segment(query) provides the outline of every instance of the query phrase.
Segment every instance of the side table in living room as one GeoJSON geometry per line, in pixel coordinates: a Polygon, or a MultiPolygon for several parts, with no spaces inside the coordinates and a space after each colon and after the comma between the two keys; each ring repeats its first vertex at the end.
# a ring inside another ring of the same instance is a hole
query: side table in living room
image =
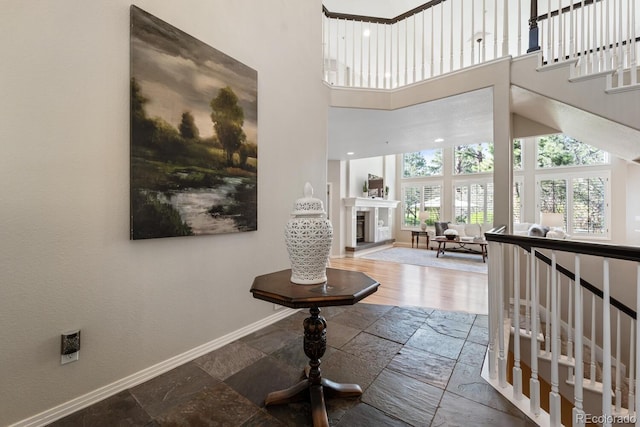
{"type": "Polygon", "coordinates": [[[425,231],[411,231],[412,247],[413,249],[414,245],[414,239],[415,241],[415,247],[419,249],[419,240],[420,236],[425,236],[426,238],[426,247],[428,250],[430,239],[429,232],[425,231]]]}

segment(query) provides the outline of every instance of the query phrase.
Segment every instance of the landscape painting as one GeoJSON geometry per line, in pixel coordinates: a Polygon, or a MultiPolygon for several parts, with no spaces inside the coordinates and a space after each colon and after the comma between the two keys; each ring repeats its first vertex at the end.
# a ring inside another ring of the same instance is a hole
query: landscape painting
{"type": "Polygon", "coordinates": [[[131,239],[142,239],[241,232],[257,230],[257,72],[251,68],[142,10],[131,5],[130,53],[131,57],[130,101],[131,128],[130,155],[131,239]]]}

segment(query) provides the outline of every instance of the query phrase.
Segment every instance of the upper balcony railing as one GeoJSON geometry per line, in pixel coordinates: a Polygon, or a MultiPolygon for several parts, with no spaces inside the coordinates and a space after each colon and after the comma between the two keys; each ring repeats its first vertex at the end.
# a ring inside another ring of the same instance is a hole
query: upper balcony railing
{"type": "Polygon", "coordinates": [[[586,0],[570,3],[566,0],[433,0],[392,19],[333,13],[323,8],[323,35],[324,79],[330,84],[338,86],[384,89],[393,89],[471,66],[507,56],[519,56],[529,52],[541,50],[542,65],[568,61],[575,61],[572,77],[610,73],[610,88],[637,85],[637,60],[639,52],[638,31],[640,8],[635,7],[637,0],[586,0]]]}

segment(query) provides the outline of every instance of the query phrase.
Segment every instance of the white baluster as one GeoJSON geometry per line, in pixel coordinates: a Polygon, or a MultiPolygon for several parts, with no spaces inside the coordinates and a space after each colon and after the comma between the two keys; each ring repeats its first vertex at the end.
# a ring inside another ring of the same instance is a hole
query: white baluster
{"type": "Polygon", "coordinates": [[[422,32],[421,30],[422,38],[422,47],[421,52],[422,52],[421,56],[422,64],[422,72],[421,77],[422,75],[422,80],[424,80],[426,75],[425,73],[426,63],[426,46],[425,39],[426,41],[425,30],[425,18],[426,10],[421,13],[422,17],[422,32]]]}
{"type": "Polygon", "coordinates": [[[413,81],[415,84],[416,80],[416,48],[417,44],[416,39],[417,34],[416,19],[416,15],[414,15],[413,18],[413,58],[412,62],[413,72],[413,81]]]}
{"type": "Polygon", "coordinates": [[[499,268],[497,273],[498,279],[498,288],[497,302],[499,329],[498,340],[499,344],[498,361],[498,375],[499,385],[503,388],[507,386],[506,375],[506,370],[507,364],[505,344],[504,333],[504,291],[505,287],[504,266],[504,252],[503,243],[499,244],[498,258],[499,268]]]}
{"type": "Polygon", "coordinates": [[[471,0],[471,65],[475,64],[475,9],[475,0],[471,0]]]}
{"type": "Polygon", "coordinates": [[[444,4],[440,2],[440,61],[439,74],[442,75],[443,73],[444,51],[444,4]]]}
{"type": "Polygon", "coordinates": [[[405,26],[405,45],[404,43],[405,51],[405,58],[404,71],[405,69],[404,78],[404,85],[408,84],[408,68],[409,70],[408,59],[409,55],[408,54],[408,20],[404,20],[405,26]]]}
{"type": "MultiPolygon", "coordinates": [[[[453,50],[454,42],[453,33],[454,23],[454,19],[453,2],[451,2],[450,11],[450,32],[449,30],[450,38],[449,44],[450,56],[450,62],[449,71],[453,71],[454,69],[454,48],[453,50]]],[[[462,68],[462,66],[459,67],[462,68]]]]}
{"type": "MultiPolygon", "coordinates": [[[[567,359],[570,360],[574,357],[573,352],[573,322],[573,315],[572,317],[573,309],[573,299],[571,298],[572,292],[572,281],[569,280],[568,285],[568,318],[567,341],[567,359]]],[[[573,380],[574,374],[574,368],[570,366],[568,369],[568,378],[573,380]]]]}
{"type": "Polygon", "coordinates": [[[464,68],[464,27],[464,3],[462,0],[460,3],[460,68],[464,68]]]}
{"type": "MultiPolygon", "coordinates": [[[[509,2],[506,0],[504,0],[502,10],[502,53],[500,56],[505,56],[509,55],[509,21],[507,17],[509,16],[509,2]]],[[[495,5],[495,10],[496,12],[493,17],[494,26],[496,33],[494,40],[494,46],[495,46],[493,55],[496,59],[498,56],[498,0],[496,0],[495,5]]],[[[520,21],[520,17],[518,17],[518,21],[520,21]]]]}
{"type": "Polygon", "coordinates": [[[545,352],[548,353],[551,351],[551,310],[550,312],[551,304],[551,298],[550,281],[551,283],[550,275],[550,271],[548,267],[546,270],[546,303],[544,308],[546,317],[545,340],[545,352]]]}
{"type": "Polygon", "coordinates": [[[612,400],[611,385],[612,387],[611,372],[611,330],[610,307],[610,294],[609,271],[609,260],[604,258],[603,263],[603,317],[602,321],[603,339],[603,343],[602,347],[603,355],[602,368],[603,372],[602,387],[603,385],[602,406],[602,413],[605,418],[604,426],[610,426],[611,424],[606,418],[611,416],[612,410],[611,404],[612,400]]]}
{"type": "Polygon", "coordinates": [[[591,318],[591,333],[590,356],[590,384],[592,387],[595,386],[596,378],[596,298],[595,294],[592,294],[592,302],[591,309],[592,307],[591,318]]]}
{"type": "Polygon", "coordinates": [[[562,12],[562,4],[561,0],[558,0],[558,62],[561,62],[565,60],[564,43],[564,27],[563,23],[564,19],[564,15],[562,12]]]}
{"type": "MultiPolygon", "coordinates": [[[[530,280],[531,286],[531,305],[532,309],[531,318],[531,340],[530,344],[531,350],[531,366],[530,389],[530,411],[537,416],[540,412],[540,384],[538,378],[538,359],[539,355],[538,344],[538,312],[539,290],[539,284],[537,280],[537,270],[536,272],[537,263],[535,253],[537,252],[532,247],[530,258],[530,272],[531,276],[530,280]]],[[[640,292],[640,281],[638,287],[640,292]]]]}
{"type": "MultiPolygon", "coordinates": [[[[590,61],[590,56],[588,50],[588,44],[587,42],[589,34],[589,28],[585,26],[585,14],[586,16],[587,12],[585,5],[585,0],[581,0],[581,32],[582,36],[581,41],[581,47],[580,74],[584,75],[587,73],[588,65],[590,61]]],[[[587,18],[586,22],[588,22],[587,18]]]]}
{"type": "Polygon", "coordinates": [[[381,87],[379,82],[380,76],[380,71],[379,67],[380,67],[379,41],[379,36],[380,32],[379,28],[380,24],[376,22],[375,26],[376,30],[375,42],[376,40],[375,57],[375,88],[379,88],[381,87]]]}
{"type": "Polygon", "coordinates": [[[518,247],[514,246],[514,269],[513,292],[514,296],[513,311],[514,341],[514,356],[513,379],[513,394],[515,400],[522,400],[522,371],[520,365],[520,281],[520,251],[518,247]]]}
{"type": "Polygon", "coordinates": [[[547,26],[548,24],[547,31],[547,64],[551,64],[553,62],[552,41],[553,40],[552,35],[552,28],[553,26],[551,20],[551,0],[548,0],[547,3],[548,7],[547,18],[547,26]]]}
{"type": "Polygon", "coordinates": [[[482,31],[481,54],[481,61],[479,62],[484,63],[486,60],[486,12],[485,14],[486,8],[486,0],[482,0],[482,31]]]}
{"type": "Polygon", "coordinates": [[[496,365],[497,367],[497,355],[495,347],[496,341],[496,333],[500,334],[502,326],[499,326],[496,317],[496,301],[497,287],[498,285],[496,275],[497,271],[500,267],[497,263],[497,256],[498,244],[494,242],[489,242],[489,253],[492,255],[489,257],[488,280],[488,312],[489,314],[488,347],[489,375],[491,379],[497,378],[496,365]]]}
{"type": "Polygon", "coordinates": [[[435,13],[434,8],[431,8],[431,42],[430,63],[430,76],[434,76],[434,46],[435,48],[434,41],[434,15],[435,13]]]}
{"type": "Polygon", "coordinates": [[[558,326],[559,322],[558,313],[558,287],[556,269],[556,253],[552,250],[551,257],[551,317],[552,328],[551,345],[551,390],[549,394],[549,403],[550,425],[556,426],[561,424],[560,414],[561,412],[561,401],[559,391],[559,375],[558,368],[560,348],[559,347],[558,326]]]}
{"type": "Polygon", "coordinates": [[[584,368],[583,363],[583,347],[582,343],[583,335],[583,292],[581,284],[580,264],[580,255],[575,255],[575,286],[574,290],[575,310],[575,354],[574,389],[573,427],[585,426],[585,413],[583,409],[583,372],[584,368]]]}
{"type": "Polygon", "coordinates": [[[635,86],[638,82],[637,77],[638,72],[637,61],[637,53],[636,30],[636,0],[631,0],[631,22],[630,26],[631,30],[631,39],[630,48],[631,52],[630,63],[630,67],[631,79],[630,84],[635,86]]]}
{"type": "Polygon", "coordinates": [[[387,49],[387,30],[389,26],[388,25],[384,25],[384,36],[383,59],[383,88],[385,89],[389,88],[388,82],[389,78],[388,79],[387,75],[391,75],[391,70],[387,71],[387,60],[388,62],[387,53],[388,53],[387,49]]]}
{"type": "Polygon", "coordinates": [[[594,15],[593,19],[594,31],[594,42],[593,44],[594,52],[597,56],[597,65],[592,72],[594,73],[603,70],[604,58],[604,1],[600,1],[600,24],[599,29],[600,37],[599,36],[600,41],[599,45],[596,38],[596,33],[595,29],[598,29],[597,20],[597,3],[593,2],[593,11],[594,15]],[[596,47],[598,50],[596,51],[596,47]]]}
{"type": "Polygon", "coordinates": [[[629,341],[630,345],[629,350],[629,373],[628,382],[629,386],[628,395],[628,413],[630,414],[635,411],[635,398],[634,394],[635,376],[635,334],[634,330],[635,322],[633,318],[630,318],[630,334],[629,341]]]}
{"type": "Polygon", "coordinates": [[[575,26],[574,23],[574,5],[573,1],[570,2],[569,23],[569,54],[572,59],[576,57],[576,51],[574,37],[575,26]]]}
{"type": "MultiPolygon", "coordinates": [[[[518,16],[517,23],[517,56],[520,56],[522,53],[522,23],[524,18],[522,14],[522,0],[518,0],[517,7],[517,18],[518,16]]],[[[505,13],[505,18],[503,19],[508,19],[508,15],[509,14],[505,13]]],[[[508,46],[508,41],[507,44],[508,46]]]]}
{"type": "Polygon", "coordinates": [[[619,414],[621,409],[621,343],[621,339],[620,310],[616,310],[617,315],[616,318],[616,361],[615,394],[615,413],[619,414]]]}
{"type": "Polygon", "coordinates": [[[530,273],[531,264],[528,257],[530,256],[529,252],[525,252],[526,262],[526,284],[525,299],[526,303],[525,312],[525,326],[527,334],[531,335],[531,323],[532,319],[531,314],[531,303],[532,299],[531,290],[531,271],[530,273]]]}
{"type": "MultiPolygon", "coordinates": [[[[640,309],[640,263],[637,264],[636,271],[636,314],[640,309]]],[[[640,375],[639,374],[635,381],[636,397],[636,412],[640,407],[640,393],[636,390],[640,389],[639,379],[640,375]]],[[[636,345],[640,344],[640,324],[639,326],[636,319],[636,345]]],[[[636,347],[636,366],[640,366],[640,352],[636,347]]],[[[636,426],[640,425],[640,416],[636,421],[636,426]]]]}

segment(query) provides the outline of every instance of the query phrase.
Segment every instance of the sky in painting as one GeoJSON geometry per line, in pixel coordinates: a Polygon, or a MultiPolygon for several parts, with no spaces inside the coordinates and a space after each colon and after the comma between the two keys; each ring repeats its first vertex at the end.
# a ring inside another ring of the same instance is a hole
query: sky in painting
{"type": "Polygon", "coordinates": [[[244,124],[243,129],[247,137],[247,142],[257,143],[257,72],[251,68],[140,9],[132,5],[131,10],[131,74],[139,83],[143,96],[149,100],[145,106],[148,117],[160,117],[178,129],[184,111],[190,111],[200,132],[200,136],[204,138],[214,135],[210,103],[218,94],[219,89],[230,86],[239,99],[239,103],[244,111],[244,124]]]}

